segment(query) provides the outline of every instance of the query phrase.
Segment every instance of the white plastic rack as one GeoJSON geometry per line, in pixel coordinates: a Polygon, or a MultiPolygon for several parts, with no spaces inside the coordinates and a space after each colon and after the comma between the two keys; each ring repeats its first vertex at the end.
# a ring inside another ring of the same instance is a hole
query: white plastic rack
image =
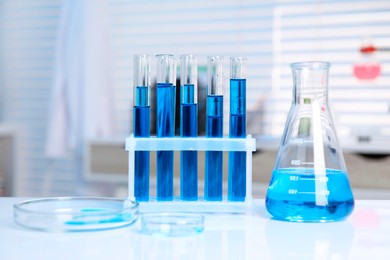
{"type": "Polygon", "coordinates": [[[143,138],[135,137],[132,133],[126,140],[126,149],[128,152],[129,163],[128,164],[128,198],[135,201],[134,190],[134,165],[135,151],[189,151],[246,151],[246,196],[245,201],[241,202],[232,201],[228,201],[225,194],[222,201],[206,201],[201,197],[196,201],[182,201],[180,197],[176,197],[171,201],[158,201],[154,198],[150,198],[150,200],[145,202],[140,202],[140,213],[155,212],[194,212],[217,213],[248,213],[252,207],[252,152],[256,151],[256,140],[250,134],[245,138],[230,138],[226,137],[218,138],[194,137],[195,138],[188,137],[184,138],[178,137],[172,137],[156,138],[158,137],[143,138]]]}

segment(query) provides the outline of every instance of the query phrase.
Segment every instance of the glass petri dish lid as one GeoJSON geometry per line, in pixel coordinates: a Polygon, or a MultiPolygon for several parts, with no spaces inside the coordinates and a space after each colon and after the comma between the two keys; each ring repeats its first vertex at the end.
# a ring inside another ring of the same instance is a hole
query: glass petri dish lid
{"type": "Polygon", "coordinates": [[[139,206],[137,202],[125,199],[101,197],[54,197],[52,198],[46,198],[29,200],[14,204],[14,220],[16,224],[23,227],[36,230],[55,232],[69,232],[92,231],[111,229],[130,225],[138,219],[138,210],[139,206]]]}
{"type": "Polygon", "coordinates": [[[188,236],[198,234],[204,231],[204,216],[202,215],[190,213],[148,213],[141,216],[141,233],[147,234],[167,237],[188,236]]]}

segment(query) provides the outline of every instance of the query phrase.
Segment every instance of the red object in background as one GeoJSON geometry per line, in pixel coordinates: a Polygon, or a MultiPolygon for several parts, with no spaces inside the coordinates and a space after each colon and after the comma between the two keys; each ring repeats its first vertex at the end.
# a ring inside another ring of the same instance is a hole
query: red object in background
{"type": "Polygon", "coordinates": [[[356,78],[363,80],[375,79],[379,76],[381,72],[381,68],[380,64],[376,63],[369,63],[363,64],[365,63],[361,63],[359,64],[355,64],[354,67],[354,74],[356,78]]]}
{"type": "Polygon", "coordinates": [[[375,53],[379,51],[385,50],[388,48],[379,48],[373,45],[369,44],[364,46],[360,48],[360,52],[364,61],[359,63],[355,64],[353,70],[355,77],[361,80],[372,80],[377,78],[381,73],[381,65],[375,61],[374,57],[375,53]]]}
{"type": "Polygon", "coordinates": [[[378,50],[377,49],[375,46],[371,45],[366,45],[368,46],[364,46],[360,48],[360,52],[364,54],[367,54],[372,53],[378,50]]]}
{"type": "Polygon", "coordinates": [[[370,54],[376,52],[389,52],[390,50],[390,48],[388,47],[377,47],[373,45],[366,45],[360,48],[360,52],[363,54],[370,54]]]}

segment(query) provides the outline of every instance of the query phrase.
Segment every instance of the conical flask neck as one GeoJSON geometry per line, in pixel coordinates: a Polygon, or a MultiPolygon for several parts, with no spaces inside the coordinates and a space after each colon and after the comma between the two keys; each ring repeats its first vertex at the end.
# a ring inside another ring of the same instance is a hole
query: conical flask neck
{"type": "Polygon", "coordinates": [[[327,103],[328,87],[328,77],[330,64],[326,62],[304,62],[302,63],[295,63],[291,64],[293,76],[294,89],[293,90],[293,102],[297,104],[312,104],[314,100],[321,100],[321,103],[327,103]]]}

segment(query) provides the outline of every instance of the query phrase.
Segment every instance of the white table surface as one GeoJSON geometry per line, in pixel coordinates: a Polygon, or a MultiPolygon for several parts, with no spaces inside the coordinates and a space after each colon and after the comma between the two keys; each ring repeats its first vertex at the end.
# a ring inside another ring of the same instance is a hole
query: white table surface
{"type": "Polygon", "coordinates": [[[0,260],[18,259],[166,259],[282,259],[390,259],[390,201],[356,201],[355,211],[346,221],[331,223],[291,223],[271,220],[265,209],[263,200],[255,200],[254,215],[223,215],[211,214],[205,215],[205,229],[203,233],[194,236],[177,238],[164,238],[141,234],[139,230],[139,220],[135,225],[113,230],[76,233],[50,233],[25,229],[16,225],[13,220],[13,204],[25,200],[20,198],[0,198],[0,260]]]}

